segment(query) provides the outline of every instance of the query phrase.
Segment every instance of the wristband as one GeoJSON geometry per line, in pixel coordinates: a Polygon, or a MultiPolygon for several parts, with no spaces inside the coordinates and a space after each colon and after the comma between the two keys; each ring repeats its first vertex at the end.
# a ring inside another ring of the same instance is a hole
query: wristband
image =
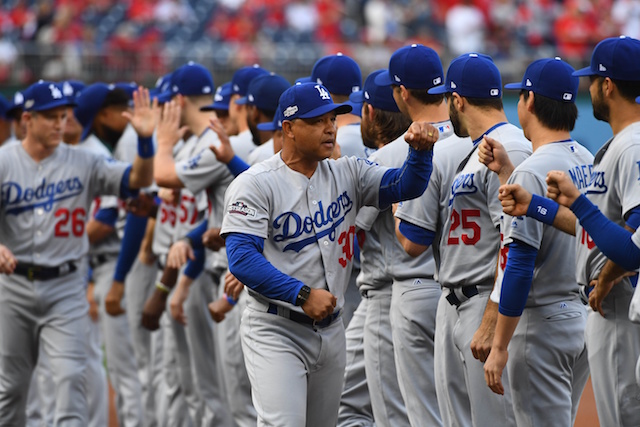
{"type": "Polygon", "coordinates": [[[223,296],[231,306],[235,306],[237,303],[236,299],[235,301],[231,296],[229,296],[225,293],[224,292],[223,296]]]}
{"type": "Polygon", "coordinates": [[[138,136],[138,156],[144,159],[150,158],[154,156],[154,148],[153,141],[152,137],[142,137],[138,136]]]}
{"type": "Polygon", "coordinates": [[[527,211],[526,216],[533,218],[547,225],[553,225],[559,206],[557,203],[552,200],[533,194],[527,211]]]}
{"type": "Polygon", "coordinates": [[[170,288],[169,288],[160,281],[157,281],[155,285],[156,289],[168,294],[170,292],[170,288]]]}

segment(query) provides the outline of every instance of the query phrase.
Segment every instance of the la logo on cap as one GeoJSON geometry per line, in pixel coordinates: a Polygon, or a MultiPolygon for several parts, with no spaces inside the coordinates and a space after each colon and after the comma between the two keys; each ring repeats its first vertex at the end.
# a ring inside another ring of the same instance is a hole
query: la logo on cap
{"type": "Polygon", "coordinates": [[[68,82],[64,82],[63,87],[63,92],[65,96],[72,96],[74,92],[73,89],[73,88],[68,82]]]}
{"type": "Polygon", "coordinates": [[[329,93],[325,88],[320,85],[315,85],[314,87],[317,89],[321,98],[322,99],[327,100],[331,100],[331,97],[329,93]]]}

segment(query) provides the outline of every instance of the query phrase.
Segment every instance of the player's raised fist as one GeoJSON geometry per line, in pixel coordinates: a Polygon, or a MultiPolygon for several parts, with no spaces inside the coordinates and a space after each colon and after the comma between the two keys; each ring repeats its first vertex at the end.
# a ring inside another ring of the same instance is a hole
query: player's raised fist
{"type": "Polygon", "coordinates": [[[504,213],[513,216],[525,216],[529,207],[532,197],[532,195],[518,184],[505,184],[500,187],[498,197],[502,204],[504,213]]]}
{"type": "Polygon", "coordinates": [[[436,141],[439,139],[439,132],[434,126],[426,122],[413,122],[409,128],[405,135],[405,139],[409,145],[410,145],[416,150],[431,150],[436,141]]]}
{"type": "Polygon", "coordinates": [[[570,207],[581,194],[572,182],[568,175],[561,171],[549,171],[546,179],[548,187],[547,190],[547,197],[566,207],[570,207]]]}
{"type": "Polygon", "coordinates": [[[140,137],[147,138],[151,137],[158,124],[160,117],[160,107],[159,109],[157,98],[155,98],[151,101],[148,89],[141,86],[133,93],[133,112],[126,111],[122,113],[130,122],[140,137]]]}
{"type": "Polygon", "coordinates": [[[317,321],[319,321],[331,314],[332,314],[337,302],[337,298],[328,291],[324,289],[312,289],[306,302],[302,306],[303,311],[310,317],[317,321]]]}
{"type": "Polygon", "coordinates": [[[513,171],[514,167],[503,145],[496,140],[485,135],[478,148],[479,161],[487,166],[489,169],[498,174],[503,178],[505,183],[513,171]]]}

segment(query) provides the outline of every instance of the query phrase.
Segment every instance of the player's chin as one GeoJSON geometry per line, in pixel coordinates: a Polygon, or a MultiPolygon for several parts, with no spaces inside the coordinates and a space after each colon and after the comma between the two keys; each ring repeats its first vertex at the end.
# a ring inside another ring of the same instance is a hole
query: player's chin
{"type": "Polygon", "coordinates": [[[329,141],[322,143],[320,148],[322,153],[324,156],[324,158],[327,158],[331,156],[335,148],[335,142],[329,141]]]}

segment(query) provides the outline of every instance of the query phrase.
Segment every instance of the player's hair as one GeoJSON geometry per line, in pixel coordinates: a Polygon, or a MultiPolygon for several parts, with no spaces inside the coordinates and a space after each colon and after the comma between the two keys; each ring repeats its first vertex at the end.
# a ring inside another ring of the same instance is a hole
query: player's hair
{"type": "Polygon", "coordinates": [[[343,103],[349,101],[349,95],[336,94],[332,93],[331,92],[331,96],[335,104],[336,103],[343,103]]]}
{"type": "Polygon", "coordinates": [[[102,109],[113,106],[126,107],[129,103],[129,97],[125,90],[119,88],[115,88],[108,92],[102,105],[101,108],[102,109]]]}
{"type": "Polygon", "coordinates": [[[275,109],[274,111],[263,109],[256,107],[260,114],[261,114],[272,120],[273,120],[274,117],[276,113],[275,109]]]}
{"type": "Polygon", "coordinates": [[[404,133],[405,133],[411,124],[411,119],[400,112],[393,112],[374,108],[374,116],[372,121],[373,127],[373,134],[377,137],[377,141],[383,141],[387,142],[395,140],[404,133]]]}
{"type": "MultiPolygon", "coordinates": [[[[428,94],[427,89],[418,89],[406,88],[410,95],[414,98],[420,103],[424,105],[439,105],[443,102],[444,98],[444,94],[439,94],[431,95],[433,94],[428,94]]],[[[397,85],[392,85],[394,91],[396,87],[400,87],[397,85]]]]}
{"type": "MultiPolygon", "coordinates": [[[[543,125],[551,130],[564,131],[573,131],[578,114],[577,106],[572,102],[564,102],[556,100],[537,94],[534,95],[534,114],[543,125]]],[[[523,90],[519,93],[524,97],[525,102],[529,97],[529,91],[523,90]]]]}
{"type": "Polygon", "coordinates": [[[213,99],[211,95],[203,94],[205,95],[199,94],[197,95],[184,95],[184,97],[188,99],[190,103],[195,104],[193,105],[200,106],[207,105],[212,103],[213,99]]]}
{"type": "Polygon", "coordinates": [[[640,80],[635,81],[617,80],[612,80],[619,91],[621,96],[626,100],[632,103],[635,103],[635,99],[640,95],[640,80]]]}
{"type": "Polygon", "coordinates": [[[482,98],[464,97],[470,105],[483,109],[490,110],[490,109],[502,111],[503,109],[503,104],[501,98],[482,98]]]}

